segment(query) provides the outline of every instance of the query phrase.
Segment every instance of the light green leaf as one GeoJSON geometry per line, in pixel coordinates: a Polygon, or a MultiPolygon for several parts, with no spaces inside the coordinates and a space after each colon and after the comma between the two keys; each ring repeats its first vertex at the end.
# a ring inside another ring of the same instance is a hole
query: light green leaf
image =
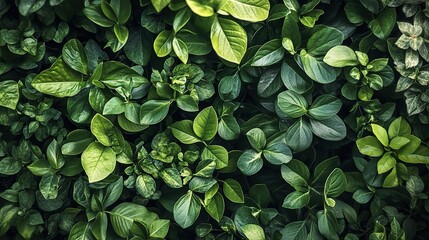
{"type": "Polygon", "coordinates": [[[308,204],[310,200],[310,196],[309,192],[304,192],[294,191],[286,196],[282,205],[282,207],[289,209],[299,209],[304,207],[308,204]]]}
{"type": "Polygon", "coordinates": [[[235,203],[244,203],[244,197],[243,193],[242,188],[239,182],[233,179],[227,179],[224,181],[223,190],[226,198],[235,203]]]}
{"type": "Polygon", "coordinates": [[[181,40],[177,38],[173,38],[172,42],[172,46],[174,51],[177,56],[182,62],[186,64],[188,60],[188,49],[186,43],[181,40]]]}
{"type": "Polygon", "coordinates": [[[357,66],[359,63],[358,59],[354,51],[349,47],[342,45],[338,46],[336,46],[330,49],[327,53],[323,59],[324,62],[329,65],[333,67],[357,66]]]}
{"type": "Polygon", "coordinates": [[[282,43],[280,39],[274,39],[269,41],[260,47],[256,53],[252,60],[251,66],[258,66],[256,67],[268,66],[272,65],[282,60],[285,52],[285,50],[282,46],[282,43]]]}
{"type": "Polygon", "coordinates": [[[393,157],[391,152],[386,152],[383,156],[377,163],[377,170],[378,174],[382,174],[389,171],[390,170],[394,167],[396,166],[396,160],[394,156],[393,157]]]}
{"type": "Polygon", "coordinates": [[[277,105],[280,111],[288,117],[295,118],[301,117],[302,116],[307,112],[308,104],[305,98],[301,95],[297,93],[292,90],[288,90],[281,92],[277,97],[277,105]]]}
{"type": "Polygon", "coordinates": [[[373,136],[366,136],[366,137],[358,139],[356,142],[358,148],[361,154],[373,157],[380,157],[384,152],[384,148],[382,144],[373,136]]]}
{"type": "Polygon", "coordinates": [[[12,80],[4,80],[0,82],[0,106],[2,106],[10,109],[15,110],[19,100],[19,88],[18,83],[12,80]]]}
{"type": "Polygon", "coordinates": [[[215,18],[211,28],[210,36],[213,48],[218,55],[222,58],[233,63],[239,64],[243,58],[247,48],[247,36],[245,30],[237,23],[231,20],[222,18],[215,18]]]}
{"type": "Polygon", "coordinates": [[[218,145],[207,145],[203,150],[201,154],[201,159],[204,160],[211,159],[215,161],[216,163],[216,169],[220,169],[224,168],[228,166],[228,153],[226,149],[222,146],[218,145]]]}
{"type": "Polygon", "coordinates": [[[211,140],[215,136],[218,129],[218,120],[216,112],[213,107],[208,107],[204,109],[198,114],[194,120],[193,125],[193,129],[196,135],[201,139],[205,141],[207,141],[211,140]]]}
{"type": "Polygon", "coordinates": [[[161,178],[169,187],[174,188],[179,188],[183,187],[182,180],[179,171],[175,168],[166,168],[159,172],[160,179],[161,178]]]}
{"type": "Polygon", "coordinates": [[[149,231],[149,237],[156,238],[162,238],[162,239],[166,237],[168,233],[170,224],[170,220],[162,219],[157,219],[150,224],[149,231]]]}
{"type": "MultiPolygon", "coordinates": [[[[158,57],[164,57],[168,55],[172,50],[173,33],[169,30],[163,30],[162,32],[158,34],[158,35],[154,41],[153,46],[155,52],[158,57]]],[[[154,0],[156,1],[158,0],[154,0]]]]}
{"type": "Polygon", "coordinates": [[[222,6],[222,10],[224,10],[230,14],[235,18],[242,20],[251,22],[255,22],[264,21],[268,17],[270,6],[269,0],[229,0],[222,6]]]}
{"type": "Polygon", "coordinates": [[[151,223],[158,219],[157,215],[148,211],[146,207],[138,204],[127,202],[123,202],[118,205],[109,212],[111,225],[116,234],[123,238],[127,238],[132,226],[133,226],[134,222],[137,222],[142,224],[148,229],[151,223]]]}
{"type": "Polygon", "coordinates": [[[373,132],[376,137],[383,145],[387,147],[389,144],[389,139],[387,131],[381,126],[376,124],[371,124],[371,127],[373,132]]]}
{"type": "Polygon", "coordinates": [[[172,0],[151,0],[151,2],[153,6],[157,12],[161,12],[163,8],[164,9],[171,1],[172,0]]]}
{"type": "Polygon", "coordinates": [[[84,170],[88,177],[90,183],[99,181],[104,179],[114,171],[116,164],[116,156],[113,150],[109,147],[104,146],[98,142],[92,142],[82,154],[81,159],[82,165],[84,170]]]}
{"type": "Polygon", "coordinates": [[[172,101],[166,100],[149,100],[142,104],[140,111],[140,124],[147,125],[151,125],[156,124],[160,122],[167,116],[171,102],[172,101]]]}
{"type": "Polygon", "coordinates": [[[192,128],[193,122],[190,120],[181,120],[183,121],[176,122],[169,126],[172,132],[174,137],[178,139],[181,142],[185,144],[191,144],[196,143],[202,141],[195,134],[192,128]]]}
{"type": "Polygon", "coordinates": [[[61,98],[64,97],[70,97],[78,94],[85,85],[86,84],[83,80],[83,76],[66,65],[60,56],[50,68],[43,71],[39,74],[36,77],[31,83],[34,88],[40,92],[46,94],[61,98]]]}
{"type": "Polygon", "coordinates": [[[224,199],[222,195],[221,194],[217,192],[209,201],[205,206],[204,206],[208,214],[214,219],[219,222],[223,216],[224,215],[225,205],[224,199]]]}
{"type": "Polygon", "coordinates": [[[138,194],[139,194],[144,198],[148,198],[152,196],[155,193],[156,189],[156,183],[154,179],[149,175],[145,174],[138,176],[135,183],[135,188],[138,194]]]}
{"type": "Polygon", "coordinates": [[[258,225],[254,224],[246,224],[241,228],[244,234],[248,239],[257,240],[266,240],[264,230],[258,225]]]}

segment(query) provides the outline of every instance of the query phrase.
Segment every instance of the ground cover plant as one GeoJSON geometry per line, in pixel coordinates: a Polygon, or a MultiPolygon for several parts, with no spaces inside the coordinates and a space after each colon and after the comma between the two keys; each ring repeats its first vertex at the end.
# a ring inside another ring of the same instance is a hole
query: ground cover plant
{"type": "Polygon", "coordinates": [[[117,0],[0,0],[0,239],[61,239],[80,240],[129,239],[248,239],[252,240],[327,239],[427,239],[429,220],[429,130],[429,2],[421,0],[117,0]]]}

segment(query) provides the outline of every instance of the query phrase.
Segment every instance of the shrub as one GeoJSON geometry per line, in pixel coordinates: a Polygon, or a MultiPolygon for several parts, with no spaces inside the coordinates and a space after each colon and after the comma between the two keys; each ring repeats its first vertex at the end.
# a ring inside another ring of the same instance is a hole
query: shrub
{"type": "Polygon", "coordinates": [[[429,3],[423,0],[353,0],[341,1],[319,0],[209,0],[85,0],[0,0],[0,239],[248,239],[253,240],[274,239],[426,239],[428,234],[429,204],[428,196],[429,136],[429,3]]]}

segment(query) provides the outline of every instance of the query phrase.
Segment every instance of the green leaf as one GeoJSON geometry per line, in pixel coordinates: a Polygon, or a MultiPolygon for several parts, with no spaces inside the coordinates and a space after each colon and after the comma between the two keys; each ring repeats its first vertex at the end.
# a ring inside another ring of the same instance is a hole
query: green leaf
{"type": "Polygon", "coordinates": [[[322,27],[322,28],[314,33],[309,39],[307,43],[307,52],[313,56],[317,56],[322,55],[326,53],[332,48],[342,43],[344,36],[340,31],[332,27],[322,27]]]}
{"type": "Polygon", "coordinates": [[[88,146],[82,154],[81,159],[82,165],[84,170],[88,177],[90,183],[99,181],[104,179],[114,171],[116,164],[116,157],[114,151],[109,147],[104,146],[98,142],[93,142],[88,146]]]}
{"type": "Polygon", "coordinates": [[[292,126],[287,129],[285,139],[286,137],[286,142],[291,149],[298,152],[302,151],[308,148],[311,144],[313,139],[313,135],[310,124],[302,118],[301,118],[295,122],[292,126]]]}
{"type": "Polygon", "coordinates": [[[218,120],[216,112],[213,107],[208,107],[204,109],[195,117],[193,124],[193,129],[196,135],[202,140],[207,141],[211,140],[215,136],[218,129],[218,120]]]}
{"type": "Polygon", "coordinates": [[[241,228],[244,234],[248,239],[257,240],[266,240],[264,230],[258,225],[254,224],[246,224],[241,228]]]}
{"type": "Polygon", "coordinates": [[[374,19],[369,22],[368,27],[372,30],[373,34],[379,38],[380,39],[385,39],[389,36],[395,25],[396,21],[396,9],[387,7],[374,19]]]}
{"type": "Polygon", "coordinates": [[[169,126],[172,132],[173,136],[179,140],[181,142],[185,144],[191,144],[196,143],[202,141],[195,134],[192,128],[193,122],[190,120],[181,120],[183,121],[176,122],[169,126]]]}
{"type": "Polygon", "coordinates": [[[118,20],[118,23],[121,24],[125,24],[131,16],[132,8],[130,0],[111,0],[110,3],[115,14],[118,20]]]}
{"type": "Polygon", "coordinates": [[[148,229],[151,223],[158,219],[157,215],[148,211],[146,207],[138,204],[127,202],[123,202],[118,205],[109,212],[111,225],[116,234],[123,238],[127,238],[132,226],[136,222],[143,224],[148,229]]]}
{"type": "Polygon", "coordinates": [[[210,1],[198,0],[186,0],[187,5],[188,5],[193,12],[198,15],[204,17],[210,17],[214,14],[214,10],[213,8],[214,2],[210,1]]]}
{"type": "Polygon", "coordinates": [[[194,192],[203,193],[207,192],[210,188],[214,186],[217,182],[215,179],[210,178],[194,177],[189,183],[189,189],[194,192]]]}
{"type": "Polygon", "coordinates": [[[389,139],[387,131],[381,126],[376,124],[371,124],[372,131],[376,137],[383,145],[387,147],[389,144],[389,139]]]}
{"type": "MultiPolygon", "coordinates": [[[[114,32],[117,39],[121,45],[120,44],[119,50],[127,41],[129,36],[129,32],[127,27],[123,26],[124,25],[115,24],[114,27],[114,32]]],[[[116,50],[113,51],[116,52],[116,50]]],[[[114,49],[113,47],[112,49],[114,49]]]]}
{"type": "Polygon", "coordinates": [[[204,160],[211,159],[215,161],[216,165],[216,169],[220,169],[224,168],[228,166],[228,153],[226,149],[222,146],[218,145],[207,145],[203,150],[201,154],[201,159],[204,160]]]}
{"type": "Polygon", "coordinates": [[[293,160],[286,164],[282,165],[281,168],[281,174],[283,179],[297,191],[303,192],[307,192],[308,190],[307,177],[302,175],[307,174],[309,175],[308,170],[305,165],[297,160],[293,160]]]}
{"type": "Polygon", "coordinates": [[[173,38],[172,42],[172,46],[174,51],[177,56],[182,62],[186,64],[188,60],[188,49],[186,43],[181,40],[177,38],[173,38]]]}
{"type": "Polygon", "coordinates": [[[356,142],[358,148],[361,154],[373,157],[380,157],[384,152],[384,148],[382,144],[373,136],[366,136],[366,137],[358,139],[356,142]]]}
{"type": "Polygon", "coordinates": [[[161,12],[169,3],[170,5],[171,0],[151,0],[151,2],[153,6],[157,12],[161,12]]]}
{"type": "Polygon", "coordinates": [[[264,21],[268,17],[270,6],[269,0],[229,0],[222,6],[222,10],[224,10],[235,18],[242,20],[251,22],[255,22],[264,21]]]}
{"type": "Polygon", "coordinates": [[[274,39],[269,41],[260,47],[253,58],[252,61],[251,65],[259,67],[272,65],[282,60],[284,55],[285,50],[282,46],[282,43],[280,39],[274,39]]]}
{"type": "Polygon", "coordinates": [[[270,140],[263,151],[263,155],[271,164],[278,165],[285,163],[288,163],[292,158],[292,153],[287,144],[285,140],[285,137],[283,133],[282,135],[274,139],[270,140]]]}
{"type": "Polygon", "coordinates": [[[399,149],[410,142],[409,138],[398,136],[392,139],[389,144],[389,147],[395,150],[397,150],[399,149]]]}
{"type": "Polygon", "coordinates": [[[240,133],[240,127],[235,117],[231,116],[223,116],[220,121],[219,124],[218,133],[220,137],[226,140],[232,140],[238,138],[240,133]]]}
{"type": "Polygon", "coordinates": [[[204,207],[209,215],[218,222],[222,220],[220,219],[223,217],[225,209],[225,204],[223,196],[219,193],[216,193],[209,201],[204,207]]]}
{"type": "Polygon", "coordinates": [[[388,131],[389,139],[393,139],[395,137],[400,136],[406,134],[410,134],[411,132],[411,128],[407,121],[404,118],[400,117],[398,118],[396,118],[389,126],[388,131]]]}
{"type": "Polygon", "coordinates": [[[212,175],[214,171],[216,166],[216,162],[215,161],[211,159],[206,159],[208,160],[203,160],[199,162],[197,166],[195,171],[194,176],[204,177],[208,178],[212,177],[212,175]]]}
{"type": "Polygon", "coordinates": [[[228,198],[231,202],[238,203],[244,203],[244,197],[243,193],[242,188],[239,182],[233,179],[227,179],[224,181],[223,190],[226,198],[228,198]]]}
{"type": "Polygon", "coordinates": [[[125,112],[125,102],[121,99],[118,97],[113,97],[104,105],[103,112],[104,115],[117,115],[125,112]]]}
{"type": "Polygon", "coordinates": [[[61,177],[57,175],[53,174],[46,174],[48,175],[43,175],[43,176],[39,183],[39,188],[42,195],[45,199],[56,199],[58,195],[59,185],[61,177]]]}
{"type": "Polygon", "coordinates": [[[93,118],[91,122],[91,131],[92,133],[97,139],[101,144],[108,147],[113,146],[116,148],[120,147],[121,143],[123,140],[122,134],[118,131],[112,123],[105,117],[97,113],[93,118]]]}
{"type": "Polygon", "coordinates": [[[355,66],[359,65],[359,62],[355,52],[349,47],[343,45],[339,45],[334,47],[329,50],[323,59],[324,62],[330,66],[334,67],[338,67],[355,66]]]}
{"type": "Polygon", "coordinates": [[[156,189],[156,183],[154,179],[149,175],[145,174],[141,175],[140,174],[137,178],[136,177],[135,188],[138,194],[139,194],[144,198],[149,198],[155,193],[156,189]]]}
{"type": "Polygon", "coordinates": [[[154,238],[164,238],[167,236],[169,229],[170,224],[170,220],[162,219],[157,219],[150,224],[149,231],[149,237],[154,238]]]}
{"type": "Polygon", "coordinates": [[[336,80],[337,74],[336,70],[328,65],[322,61],[317,59],[311,55],[309,54],[304,50],[302,50],[300,54],[300,58],[305,72],[310,78],[319,83],[325,84],[330,83],[336,80]]]}
{"type": "Polygon", "coordinates": [[[179,188],[183,187],[182,180],[179,171],[175,168],[166,168],[159,172],[160,179],[161,178],[169,187],[174,188],[179,188]]]}
{"type": "Polygon", "coordinates": [[[65,160],[61,152],[61,150],[60,146],[56,140],[55,139],[48,145],[47,152],[47,159],[53,168],[58,169],[62,168],[64,166],[65,162],[65,160]]]}
{"type": "Polygon", "coordinates": [[[302,94],[308,91],[312,87],[313,83],[311,79],[307,77],[307,75],[294,63],[290,61],[284,61],[281,67],[281,78],[284,84],[287,88],[296,92],[297,93],[302,94]]]}
{"type": "Polygon", "coordinates": [[[261,157],[261,152],[257,152],[252,149],[251,149],[244,151],[244,152],[240,157],[237,162],[237,166],[244,175],[250,176],[255,174],[260,171],[263,165],[263,160],[261,157]]]}
{"type": "Polygon", "coordinates": [[[192,96],[188,95],[182,95],[176,99],[177,103],[177,106],[181,109],[188,112],[195,112],[199,110],[198,103],[192,96]]]}
{"type": "Polygon", "coordinates": [[[93,234],[96,238],[97,239],[106,239],[107,235],[108,220],[105,212],[99,212],[96,216],[94,221],[92,225],[92,229],[91,229],[93,234]]]}
{"type": "Polygon", "coordinates": [[[319,137],[326,140],[333,141],[338,141],[344,139],[346,136],[346,127],[342,119],[336,115],[334,115],[334,116],[328,119],[322,120],[316,120],[310,119],[311,128],[314,134],[319,137]]]}
{"type": "Polygon", "coordinates": [[[306,226],[306,221],[296,221],[288,224],[280,231],[282,235],[282,239],[295,240],[297,240],[306,239],[307,237],[308,232],[306,226]]]}
{"type": "Polygon", "coordinates": [[[282,207],[289,209],[299,209],[304,207],[308,204],[310,200],[310,196],[309,192],[303,192],[295,191],[289,194],[288,194],[284,200],[282,207]]]}
{"type": "Polygon", "coordinates": [[[4,80],[0,82],[0,106],[2,106],[10,109],[15,110],[19,100],[19,88],[18,83],[12,80],[4,80]]]}
{"type": "Polygon", "coordinates": [[[131,28],[127,42],[124,47],[124,51],[128,59],[137,65],[141,65],[146,66],[149,62],[152,52],[152,40],[153,42],[152,36],[146,31],[144,31],[139,27],[135,28],[131,28]]]}
{"type": "Polygon", "coordinates": [[[374,194],[373,192],[366,190],[362,189],[358,189],[353,195],[353,199],[357,202],[361,204],[365,204],[369,202],[372,198],[374,194]]]}
{"type": "Polygon", "coordinates": [[[252,147],[258,152],[262,151],[263,148],[264,150],[266,143],[266,139],[265,134],[261,129],[257,128],[254,128],[252,129],[246,133],[247,138],[252,147]]]}
{"type": "Polygon", "coordinates": [[[112,27],[114,24],[114,22],[105,16],[101,8],[101,5],[99,4],[95,4],[85,7],[83,10],[84,15],[90,19],[93,22],[100,26],[105,27],[112,27]]]}
{"type": "Polygon", "coordinates": [[[335,168],[330,174],[326,180],[324,188],[324,194],[325,198],[332,197],[337,197],[341,195],[345,190],[346,189],[347,181],[346,177],[344,173],[341,169],[337,168],[335,168]]]}
{"type": "Polygon", "coordinates": [[[153,43],[153,47],[155,52],[158,57],[164,57],[168,55],[172,50],[173,33],[169,30],[164,30],[160,33],[159,33],[153,43]]]}
{"type": "Polygon", "coordinates": [[[184,8],[177,12],[177,13],[174,18],[173,25],[174,32],[179,32],[187,23],[190,19],[192,15],[192,12],[188,9],[190,8],[184,8]]]}
{"type": "Polygon", "coordinates": [[[149,100],[142,104],[140,111],[140,124],[147,125],[151,125],[156,124],[160,122],[167,116],[171,102],[172,101],[166,100],[149,100]]]}
{"type": "Polygon", "coordinates": [[[201,209],[201,205],[196,196],[190,191],[187,192],[187,193],[179,198],[174,205],[173,213],[175,222],[183,228],[187,228],[191,226],[197,219],[200,213],[201,209]]]}
{"type": "Polygon", "coordinates": [[[325,120],[332,117],[337,114],[340,110],[342,105],[342,102],[337,98],[333,96],[328,94],[324,94],[316,98],[315,100],[310,107],[309,112],[308,110],[309,115],[316,119],[317,120],[325,120]]]}
{"type": "Polygon", "coordinates": [[[237,23],[229,19],[221,18],[216,17],[213,22],[210,35],[211,40],[213,48],[218,55],[222,58],[233,63],[239,64],[243,58],[247,48],[247,36],[245,30],[237,23]]]}
{"type": "Polygon", "coordinates": [[[68,236],[68,240],[95,240],[94,236],[92,235],[91,228],[91,224],[86,222],[77,222],[71,229],[69,234],[68,236]]]}
{"type": "Polygon", "coordinates": [[[285,91],[280,93],[277,97],[277,105],[280,111],[288,117],[295,118],[301,117],[302,116],[307,112],[308,104],[305,98],[301,95],[297,93],[292,90],[287,90],[285,91]]]}
{"type": "Polygon", "coordinates": [[[86,54],[84,49],[83,46],[79,40],[75,39],[71,39],[63,46],[62,53],[62,58],[65,63],[71,68],[74,70],[84,74],[87,74],[88,70],[88,63],[86,54]]]}
{"type": "Polygon", "coordinates": [[[83,76],[66,65],[61,56],[55,62],[50,68],[43,71],[39,74],[36,77],[31,83],[34,88],[40,92],[46,94],[61,98],[64,97],[70,97],[78,94],[85,85],[86,84],[83,80],[83,76]]]}
{"type": "Polygon", "coordinates": [[[391,170],[392,168],[396,166],[396,160],[392,154],[391,152],[386,152],[380,159],[377,163],[377,170],[378,174],[382,174],[387,172],[391,170]]]}
{"type": "Polygon", "coordinates": [[[395,152],[400,155],[405,155],[414,153],[419,147],[421,143],[421,139],[413,135],[409,134],[405,134],[401,136],[408,138],[410,141],[410,142],[395,152]]]}
{"type": "Polygon", "coordinates": [[[328,210],[322,210],[317,213],[317,219],[319,232],[326,238],[329,239],[339,239],[337,233],[338,223],[334,213],[328,210]]]}

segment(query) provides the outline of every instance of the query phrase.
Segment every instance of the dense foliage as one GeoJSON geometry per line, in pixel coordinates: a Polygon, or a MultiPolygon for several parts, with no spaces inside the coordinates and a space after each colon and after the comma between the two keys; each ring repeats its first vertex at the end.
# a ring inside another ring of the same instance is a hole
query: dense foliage
{"type": "Polygon", "coordinates": [[[427,239],[429,220],[429,125],[429,2],[421,0],[99,0],[0,0],[0,239],[98,239],[248,239],[252,240],[327,239],[427,239]]]}

